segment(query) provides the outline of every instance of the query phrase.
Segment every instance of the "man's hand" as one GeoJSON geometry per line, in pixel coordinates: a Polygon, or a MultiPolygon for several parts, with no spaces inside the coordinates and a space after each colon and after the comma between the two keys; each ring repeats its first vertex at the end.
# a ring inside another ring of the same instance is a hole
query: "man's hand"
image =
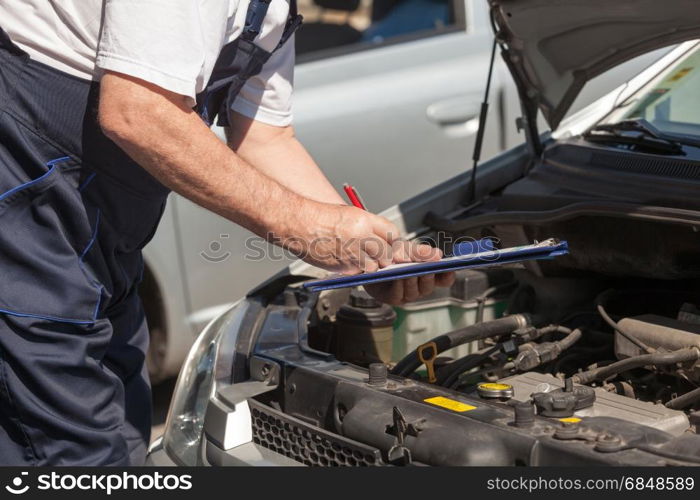
{"type": "Polygon", "coordinates": [[[346,274],[356,274],[362,272],[373,272],[395,262],[393,244],[400,239],[399,229],[386,219],[357,208],[345,205],[336,205],[308,202],[301,209],[294,221],[298,226],[286,232],[294,236],[287,241],[282,241],[283,246],[305,261],[325,269],[346,274]]]}
{"type": "MultiPolygon", "coordinates": [[[[353,274],[361,272],[373,272],[393,264],[436,261],[442,257],[441,251],[428,245],[399,239],[399,230],[387,219],[350,206],[332,206],[337,213],[329,212],[327,206],[316,212],[315,223],[306,227],[306,240],[292,240],[292,243],[283,245],[304,260],[319,267],[347,274],[353,274]]],[[[444,273],[409,278],[390,282],[372,284],[365,287],[368,292],[379,301],[393,305],[399,305],[419,299],[432,293],[436,287],[450,287],[454,281],[454,273],[444,273]]]]}
{"type": "MultiPolygon", "coordinates": [[[[365,286],[366,291],[379,301],[393,305],[399,305],[417,300],[432,293],[436,287],[450,287],[454,282],[455,276],[453,272],[434,274],[408,278],[389,282],[371,284],[365,286]]],[[[426,262],[439,260],[442,256],[441,251],[428,245],[405,241],[394,242],[394,259],[395,263],[419,262],[426,262]]]]}

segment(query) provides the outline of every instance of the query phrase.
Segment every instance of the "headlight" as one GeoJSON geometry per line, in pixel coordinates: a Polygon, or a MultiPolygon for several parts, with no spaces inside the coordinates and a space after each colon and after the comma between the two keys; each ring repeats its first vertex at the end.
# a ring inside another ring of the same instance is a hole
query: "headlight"
{"type": "Polygon", "coordinates": [[[209,400],[216,390],[217,381],[223,381],[230,383],[236,338],[250,305],[244,299],[227,312],[215,319],[206,326],[192,347],[182,368],[176,384],[166,423],[163,444],[169,455],[182,465],[196,465],[200,463],[198,452],[201,442],[205,411],[209,400]]]}

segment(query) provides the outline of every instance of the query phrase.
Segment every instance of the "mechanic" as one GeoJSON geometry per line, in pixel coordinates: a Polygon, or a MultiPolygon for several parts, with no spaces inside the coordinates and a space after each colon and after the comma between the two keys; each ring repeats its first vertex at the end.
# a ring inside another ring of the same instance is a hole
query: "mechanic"
{"type": "MultiPolygon", "coordinates": [[[[293,134],[291,104],[294,55],[293,33],[300,23],[294,0],[213,0],[0,0],[0,337],[0,465],[125,465],[142,463],[149,440],[151,411],[150,387],[144,362],[149,337],[137,289],[144,268],[140,250],[154,234],[170,189],[301,256],[306,261],[329,270],[351,273],[376,270],[393,262],[439,259],[440,251],[400,240],[398,229],[386,219],[347,205],[293,134]],[[228,145],[219,140],[208,126],[216,116],[227,129],[228,145]]],[[[375,287],[370,292],[386,301],[399,303],[429,292],[436,285],[449,285],[450,276],[436,276],[375,287]]]]}

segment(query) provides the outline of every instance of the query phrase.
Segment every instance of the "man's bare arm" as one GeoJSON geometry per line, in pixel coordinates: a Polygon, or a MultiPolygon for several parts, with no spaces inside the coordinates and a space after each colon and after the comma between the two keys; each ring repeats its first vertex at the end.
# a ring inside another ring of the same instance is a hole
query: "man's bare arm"
{"type": "Polygon", "coordinates": [[[395,226],[385,219],[349,206],[324,203],[309,199],[289,189],[249,164],[218,139],[215,135],[188,106],[185,98],[138,79],[117,73],[108,72],[102,77],[99,112],[100,123],[105,133],[139,164],[166,186],[204,207],[265,237],[272,233],[290,250],[299,254],[308,262],[327,269],[347,272],[372,271],[389,264],[393,261],[391,243],[400,236],[395,226]],[[314,254],[308,254],[309,246],[315,241],[314,254]]]}
{"type": "Polygon", "coordinates": [[[292,126],[280,127],[265,124],[233,112],[230,117],[230,127],[226,127],[226,135],[229,146],[242,158],[259,170],[294,192],[307,198],[326,203],[345,204],[345,200],[332,185],[301,143],[296,138],[292,126]]]}
{"type": "MultiPolygon", "coordinates": [[[[273,226],[272,213],[256,210],[255,206],[280,196],[290,208],[299,209],[304,201],[265,176],[226,148],[187,105],[183,96],[167,92],[146,82],[123,75],[109,73],[102,78],[99,114],[100,124],[106,134],[142,166],[166,186],[191,199],[200,205],[242,225],[260,235],[273,226]]],[[[275,217],[275,226],[279,226],[279,217],[275,217]]]]}

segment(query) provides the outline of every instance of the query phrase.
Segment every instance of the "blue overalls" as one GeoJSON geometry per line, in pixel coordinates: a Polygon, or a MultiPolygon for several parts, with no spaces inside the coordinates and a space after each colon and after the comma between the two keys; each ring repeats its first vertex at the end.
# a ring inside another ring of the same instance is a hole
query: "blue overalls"
{"type": "MultiPolygon", "coordinates": [[[[142,248],[150,240],[161,218],[169,191],[132,160],[102,133],[96,118],[100,84],[76,78],[30,59],[0,28],[0,465],[126,465],[143,463],[150,436],[151,416],[150,386],[144,361],[148,344],[148,331],[137,289],[143,270],[142,248]]],[[[245,80],[258,73],[270,54],[254,45],[270,0],[251,0],[243,37],[223,48],[207,89],[198,97],[198,110],[208,123],[236,97],[245,80]]],[[[282,44],[301,23],[293,1],[282,44]]],[[[224,111],[219,122],[226,123],[224,111]]]]}

